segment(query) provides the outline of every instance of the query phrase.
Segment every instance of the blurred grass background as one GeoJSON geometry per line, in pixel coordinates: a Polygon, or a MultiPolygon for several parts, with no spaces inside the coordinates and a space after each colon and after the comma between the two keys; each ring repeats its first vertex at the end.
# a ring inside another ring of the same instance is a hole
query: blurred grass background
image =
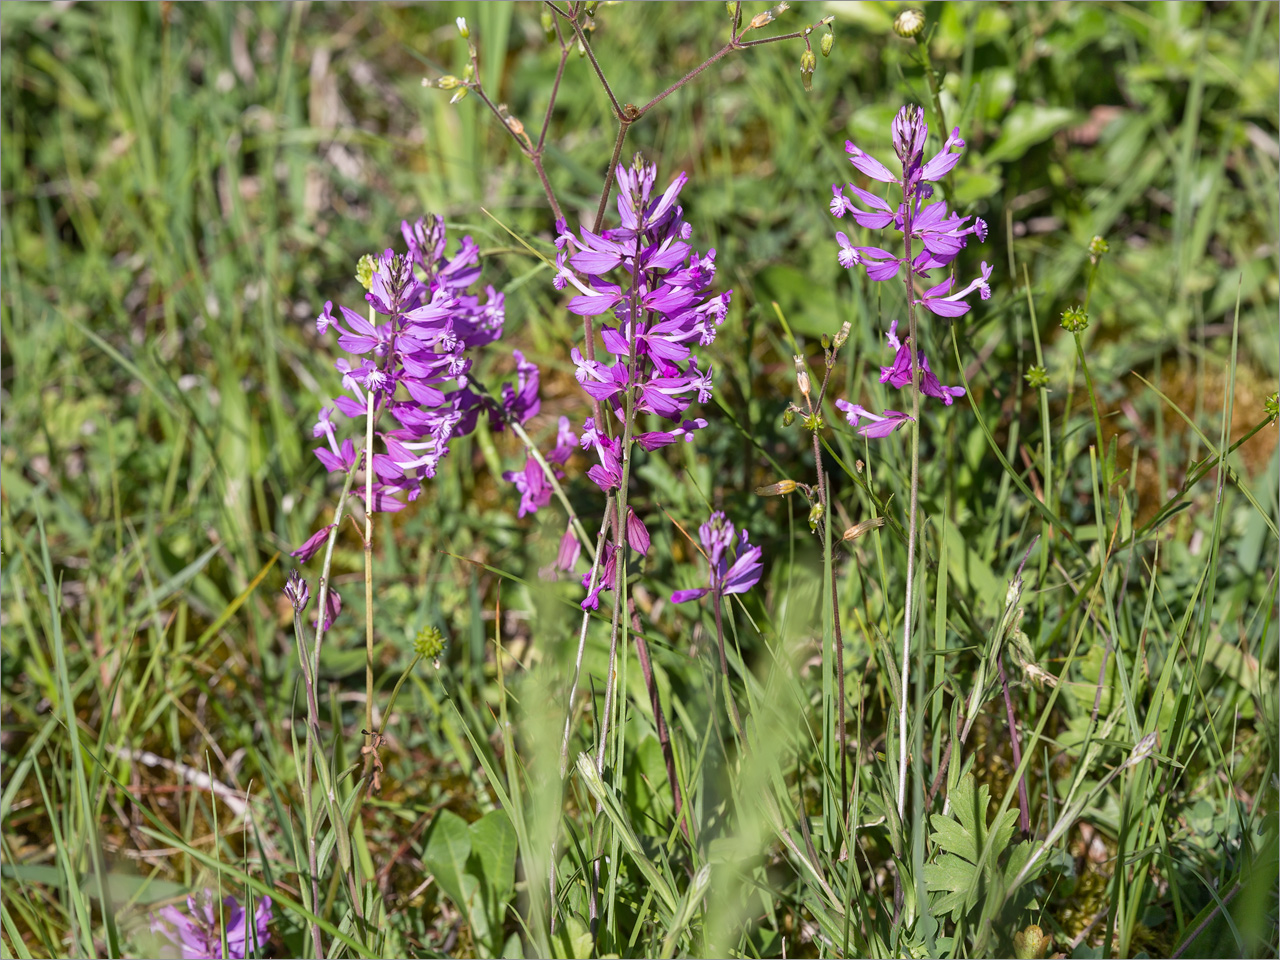
{"type": "MultiPolygon", "coordinates": [[[[268,788],[267,821],[284,820],[297,670],[280,589],[291,549],[328,518],[335,487],[311,455],[311,423],[338,383],[312,322],[325,300],[357,302],[356,259],[399,242],[399,220],[434,211],[481,243],[486,281],[507,292],[507,337],[544,369],[543,436],[560,415],[583,416],[567,350],[582,335],[543,267],[497,223],[545,247],[552,221],[534,174],[473,96],[456,105],[420,80],[462,71],[466,57],[453,18],[468,17],[487,89],[532,131],[544,112],[559,50],[544,39],[537,4],[5,4],[0,7],[3,219],[0,223],[3,581],[3,865],[6,954],[64,955],[78,900],[58,851],[74,839],[117,884],[121,944],[130,942],[146,904],[198,882],[200,863],[161,845],[133,806],[141,802],[194,845],[211,832],[212,796],[141,751],[214,775],[236,795],[268,788]]],[[[1062,411],[1075,350],[1056,318],[1085,297],[1092,236],[1111,243],[1089,301],[1088,361],[1136,518],[1147,521],[1213,448],[1227,408],[1231,439],[1257,424],[1280,376],[1276,4],[929,3],[924,5],[947,113],[969,143],[955,183],[956,205],[991,222],[987,244],[967,252],[961,274],[995,263],[995,296],[956,324],[977,404],[1016,467],[1036,457],[1037,396],[1023,384],[1036,322],[1064,440],[1063,517],[1098,541],[1088,450],[1094,429],[1082,387],[1062,411]]],[[[929,102],[913,46],[889,30],[900,4],[799,2],[769,28],[781,33],[834,15],[835,47],[804,92],[794,43],[733,53],[632,128],[627,147],[691,177],[682,199],[699,247],[715,246],[721,282],[734,288],[733,308],[712,353],[720,378],[706,442],[644,462],[656,551],[637,598],[668,643],[654,654],[677,699],[702,698],[708,675],[688,657],[689,626],[655,602],[694,557],[661,511],[694,526],[714,500],[766,542],[773,611],[794,635],[814,635],[799,602],[822,561],[783,503],[754,498],[753,486],[778,478],[765,453],[796,478],[813,469],[804,438],[779,422],[794,386],[784,314],[802,349],[852,321],[839,397],[873,390],[895,300],[836,264],[829,186],[849,179],[844,138],[883,155],[889,121],[903,102],[929,102]]],[[[481,729],[495,701],[494,630],[523,665],[563,660],[573,624],[553,598],[577,601],[576,585],[503,589],[494,568],[532,581],[554,555],[561,519],[515,520],[516,495],[496,475],[524,461],[509,437],[481,430],[455,448],[414,509],[379,522],[376,576],[380,667],[392,683],[420,626],[437,625],[451,641],[444,672],[413,682],[400,699],[386,790],[366,819],[402,935],[430,953],[468,949],[436,888],[422,894],[421,834],[442,805],[472,816],[494,805],[482,771],[442,700],[451,697],[481,729]]],[[[1210,873],[1243,870],[1222,845],[1237,802],[1275,819],[1274,689],[1268,728],[1252,713],[1260,690],[1276,684],[1276,430],[1270,426],[1237,451],[1213,574],[1225,667],[1206,691],[1259,737],[1195,773],[1182,823],[1210,873]]],[[[997,616],[1028,514],[960,405],[932,441],[925,511],[951,520],[994,584],[966,582],[976,608],[997,616]]],[[[621,101],[642,103],[719,48],[726,25],[723,4],[603,4],[591,40],[621,101]]],[[[587,62],[571,56],[548,138],[546,168],[572,223],[592,216],[616,128],[587,62]]],[[[1160,531],[1161,620],[1181,618],[1212,551],[1215,491],[1207,480],[1160,531]]],[[[361,603],[354,590],[323,664],[335,726],[353,735],[363,713],[361,603]]],[[[1207,896],[1202,889],[1158,921],[1141,948],[1167,954],[1207,896]]],[[[338,581],[360,578],[359,537],[349,530],[339,542],[338,581]]],[[[939,323],[924,345],[957,383],[947,330],[939,323]]],[[[853,585],[844,601],[880,618],[883,593],[853,585]]],[[[1075,936],[1097,907],[1070,902],[1055,921],[1075,936]]],[[[873,665],[875,629],[848,638],[858,670],[873,665]]],[[[262,842],[234,832],[215,846],[232,859],[262,842]]],[[[854,483],[836,477],[836,498],[858,520],[854,483]]],[[[481,374],[496,382],[514,369],[496,350],[481,374]]],[[[595,501],[574,470],[571,497],[586,514],[595,501]]],[[[863,453],[843,434],[837,444],[847,464],[863,453]]],[[[903,458],[884,451],[883,471],[903,471],[903,458]]],[[[704,703],[679,720],[707,724],[704,703]]]]}

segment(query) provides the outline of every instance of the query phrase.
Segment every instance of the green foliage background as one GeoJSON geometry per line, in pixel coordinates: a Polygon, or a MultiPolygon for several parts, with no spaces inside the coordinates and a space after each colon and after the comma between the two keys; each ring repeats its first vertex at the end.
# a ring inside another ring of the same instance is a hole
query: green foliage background
{"type": "MultiPolygon", "coordinates": [[[[6,4],[0,7],[3,737],[1,806],[5,955],[135,955],[154,949],[145,916],[151,903],[213,882],[217,863],[298,896],[292,722],[300,713],[290,618],[279,592],[291,549],[328,519],[337,489],[310,453],[315,413],[340,387],[312,321],[325,301],[357,303],[356,259],[398,245],[400,220],[433,211],[481,243],[485,278],[508,296],[505,348],[517,346],[545,374],[539,438],[561,413],[582,421],[568,348],[582,339],[550,272],[512,233],[545,252],[554,235],[538,180],[474,96],[455,105],[420,81],[465,68],[454,17],[466,16],[479,51],[483,86],[536,136],[559,48],[546,42],[536,4],[6,4]],[[226,792],[192,785],[207,772],[226,792]]],[[[1014,933],[1038,922],[1060,951],[1276,952],[1276,426],[1265,426],[1227,460],[1222,497],[1202,467],[1264,419],[1263,399],[1276,390],[1280,299],[1276,4],[926,3],[930,55],[968,147],[953,186],[960,210],[987,218],[992,235],[959,262],[968,277],[981,259],[996,265],[995,295],[955,323],[973,405],[940,412],[926,429],[923,505],[932,567],[925,611],[938,654],[912,711],[922,725],[926,788],[1003,609],[1007,584],[1037,533],[1043,537],[1025,604],[1031,653],[1054,675],[1065,670],[1058,698],[1020,679],[1014,688],[1028,728],[1047,717],[1032,774],[1033,812],[1042,838],[1082,769],[1086,794],[1146,730],[1181,767],[1107,782],[1055,846],[1053,881],[984,922],[964,894],[935,899],[945,950],[1011,950],[1014,933]],[[1088,297],[1092,322],[1083,340],[1101,419],[1098,438],[1072,341],[1056,324],[1090,284],[1089,240],[1110,242],[1088,297]],[[1058,490],[1049,507],[1083,547],[1078,555],[1045,547],[1046,528],[1019,483],[1037,485],[1051,433],[1058,490]],[[1159,517],[1127,555],[1113,557],[1104,605],[1075,602],[1091,562],[1159,517]],[[1051,420],[1021,377],[1041,350],[1051,420]],[[1098,746],[1088,728],[1095,695],[1117,726],[1098,746]],[[1130,681],[1102,672],[1110,635],[1130,681]]],[[[902,548],[886,532],[840,555],[857,821],[867,825],[856,857],[831,822],[830,663],[824,660],[822,551],[803,523],[806,506],[751,492],[778,478],[813,479],[807,435],[780,418],[795,389],[791,354],[852,323],[834,395],[885,401],[883,331],[902,314],[899,293],[844,272],[835,261],[831,184],[849,179],[844,138],[880,156],[895,111],[930,101],[914,43],[894,36],[892,3],[797,3],[761,33],[793,31],[830,15],[836,43],[807,93],[793,41],[733,53],[669,98],[630,132],[624,157],[639,149],[669,176],[691,176],[681,198],[734,303],[711,355],[719,372],[712,424],[697,444],[642,459],[643,515],[655,537],[643,580],[635,589],[705,842],[686,850],[674,822],[647,696],[633,665],[625,764],[609,794],[663,883],[617,853],[623,831],[583,785],[569,787],[560,850],[564,920],[552,949],[641,955],[726,949],[739,956],[926,949],[873,902],[894,870],[939,869],[925,810],[904,828],[920,847],[914,862],[889,827],[878,797],[896,695],[890,677],[901,630],[902,548]],[[739,765],[715,690],[714,632],[660,598],[704,576],[677,526],[693,530],[714,502],[766,546],[766,578],[737,614],[744,703],[785,733],[770,759],[739,765]],[[843,942],[830,906],[761,816],[747,815],[750,792],[776,788],[808,810],[822,872],[845,878],[843,942]],[[607,893],[615,908],[590,934],[584,881],[593,845],[614,842],[607,893]],[[660,923],[648,917],[656,889],[682,900],[660,923]]],[[[554,556],[563,517],[515,518],[517,497],[498,477],[524,461],[508,433],[455,443],[441,473],[410,511],[378,521],[375,571],[380,709],[425,625],[450,641],[441,670],[417,671],[395,704],[384,787],[365,807],[358,845],[390,919],[373,954],[467,955],[538,948],[527,923],[533,884],[512,794],[528,793],[529,823],[555,834],[559,803],[539,777],[563,720],[576,628],[574,584],[537,578],[554,556]]],[[[723,4],[602,4],[590,40],[620,100],[643,103],[718,49],[728,28],[723,4]]],[[[601,87],[578,56],[571,56],[547,138],[547,170],[572,224],[593,216],[616,128],[601,87]]],[[[338,543],[337,581],[352,583],[321,667],[336,769],[356,760],[364,708],[360,536],[348,529],[338,543]]],[[[902,517],[907,458],[890,444],[866,448],[830,410],[837,515],[852,524],[891,497],[890,513],[902,517]]],[[[1011,770],[1002,704],[992,699],[969,748],[980,788],[1010,806],[1011,770]]],[[[934,322],[923,342],[945,383],[959,375],[948,326],[934,322]]],[[[303,919],[285,905],[273,930],[275,956],[302,950],[303,919]]],[[[607,630],[592,634],[586,669],[601,699],[607,630]]],[[[569,494],[584,517],[600,510],[575,459],[569,494]]],[[[576,749],[591,749],[594,710],[580,711],[576,749]]],[[[514,370],[495,350],[480,367],[497,382],[514,370]]]]}

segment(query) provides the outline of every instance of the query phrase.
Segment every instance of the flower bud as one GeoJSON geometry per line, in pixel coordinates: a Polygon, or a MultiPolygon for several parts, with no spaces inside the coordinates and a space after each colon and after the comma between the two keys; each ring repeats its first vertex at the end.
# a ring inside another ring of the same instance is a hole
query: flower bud
{"type": "Polygon", "coordinates": [[[456,76],[450,75],[444,75],[437,81],[437,85],[440,89],[447,90],[451,90],[460,86],[462,82],[456,76]]]}
{"type": "Polygon", "coordinates": [[[437,627],[427,626],[420,629],[413,642],[414,652],[423,658],[435,661],[438,667],[439,659],[445,648],[445,641],[442,633],[437,627]]]}
{"type": "Polygon", "coordinates": [[[784,412],[782,422],[784,427],[789,427],[795,422],[796,411],[794,407],[788,407],[784,412]]]}
{"type": "Polygon", "coordinates": [[[1013,937],[1014,953],[1018,960],[1038,960],[1045,957],[1053,941],[1052,935],[1045,934],[1038,925],[1031,924],[1022,931],[1015,933],[1013,937]]]}
{"type": "Polygon", "coordinates": [[[1061,319],[1061,326],[1073,334],[1077,334],[1084,331],[1089,326],[1089,318],[1082,308],[1078,306],[1064,310],[1061,319]]]}
{"type": "Polygon", "coordinates": [[[586,54],[586,49],[583,42],[580,38],[577,44],[577,54],[580,59],[585,58],[586,54]]]}
{"type": "Polygon", "coordinates": [[[1109,252],[1109,244],[1102,236],[1094,236],[1089,245],[1089,250],[1092,260],[1095,262],[1105,254],[1109,252]]]}
{"type": "Polygon", "coordinates": [[[821,503],[814,503],[812,506],[808,516],[808,524],[811,530],[816,530],[818,524],[822,519],[824,515],[824,510],[821,503]]]}
{"type": "Polygon", "coordinates": [[[913,38],[920,34],[925,25],[925,16],[921,10],[910,8],[901,12],[894,21],[893,30],[899,36],[905,38],[913,38]]]}
{"type": "Polygon", "coordinates": [[[820,50],[824,58],[829,56],[832,50],[834,41],[833,33],[829,32],[822,36],[820,43],[820,50]]]}
{"type": "Polygon", "coordinates": [[[843,541],[852,541],[873,530],[884,526],[886,520],[882,517],[874,517],[867,520],[862,521],[852,526],[845,531],[840,539],[843,541]]]}
{"type": "Polygon", "coordinates": [[[851,330],[851,322],[845,322],[832,340],[832,346],[837,350],[841,348],[847,340],[851,330]]]}
{"type": "Polygon", "coordinates": [[[373,276],[376,264],[375,258],[371,254],[366,254],[360,258],[357,264],[356,278],[367,291],[371,289],[373,276]]]}
{"type": "MultiPolygon", "coordinates": [[[[463,80],[464,82],[469,81],[474,77],[474,61],[466,64],[464,68],[463,80]]],[[[474,49],[471,54],[474,56],[474,49]]]]}
{"type": "Polygon", "coordinates": [[[796,370],[798,387],[801,393],[805,398],[809,398],[811,390],[810,379],[802,356],[796,355],[794,359],[796,370]]]}
{"type": "Polygon", "coordinates": [[[588,17],[593,18],[599,5],[599,0],[590,0],[586,6],[586,13],[588,17]]]}
{"type": "Polygon", "coordinates": [[[1029,386],[1035,389],[1042,389],[1048,387],[1049,379],[1046,369],[1042,366],[1038,365],[1031,366],[1023,377],[1029,386]]]}
{"type": "Polygon", "coordinates": [[[470,32],[464,17],[456,17],[456,24],[460,34],[465,39],[470,38],[470,32]]]}
{"type": "Polygon", "coordinates": [[[310,597],[309,585],[295,569],[289,573],[284,590],[285,595],[290,601],[295,611],[300,613],[308,604],[310,597]]]}
{"type": "Polygon", "coordinates": [[[735,0],[726,0],[725,5],[727,13],[732,17],[735,14],[736,6],[735,0]]]}
{"type": "Polygon", "coordinates": [[[468,88],[464,86],[458,89],[450,99],[449,104],[456,104],[466,97],[468,93],[468,88]]]}
{"type": "Polygon", "coordinates": [[[757,487],[755,490],[756,495],[761,496],[765,496],[784,495],[793,492],[797,489],[797,483],[792,480],[783,480],[772,484],[757,487]]]}
{"type": "Polygon", "coordinates": [[[549,42],[555,39],[554,16],[550,8],[544,6],[541,12],[540,22],[546,39],[549,42]]]}
{"type": "Polygon", "coordinates": [[[1124,763],[1121,768],[1134,766],[1149,758],[1154,752],[1158,744],[1158,732],[1154,731],[1145,736],[1133,747],[1129,756],[1124,763]]]}
{"type": "Polygon", "coordinates": [[[831,346],[831,340],[829,334],[823,333],[820,338],[820,342],[824,351],[830,350],[831,346]]]}
{"type": "Polygon", "coordinates": [[[1264,401],[1264,411],[1267,418],[1272,419],[1276,419],[1280,414],[1280,393],[1274,392],[1264,401]]]}
{"type": "Polygon", "coordinates": [[[802,82],[805,90],[808,91],[812,89],[812,78],[816,63],[816,57],[811,48],[806,48],[801,55],[800,64],[802,82]]]}

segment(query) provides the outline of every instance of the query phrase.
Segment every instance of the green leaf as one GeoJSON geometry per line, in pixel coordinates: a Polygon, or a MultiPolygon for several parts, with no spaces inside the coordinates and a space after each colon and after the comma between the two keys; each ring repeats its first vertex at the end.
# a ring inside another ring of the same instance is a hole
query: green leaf
{"type": "Polygon", "coordinates": [[[490,919],[497,922],[501,915],[502,907],[513,889],[517,844],[516,832],[506,811],[500,809],[490,812],[470,826],[472,856],[470,860],[471,872],[477,873],[486,890],[486,898],[490,906],[490,919]]]}
{"type": "Polygon", "coordinates": [[[986,816],[990,801],[990,790],[984,783],[976,788],[972,774],[965,774],[950,795],[951,816],[933,815],[931,819],[934,830],[930,838],[942,852],[935,862],[924,867],[926,890],[940,895],[930,903],[934,915],[949,913],[957,921],[975,905],[984,889],[989,889],[1002,876],[996,864],[997,859],[1007,846],[1012,834],[1017,811],[1009,810],[988,827],[986,816]],[[989,843],[991,848],[981,869],[977,866],[983,850],[989,843]]]}
{"type": "Polygon", "coordinates": [[[479,882],[466,868],[471,853],[472,837],[468,824],[460,817],[447,809],[439,811],[422,859],[444,892],[467,917],[477,939],[486,940],[489,928],[479,897],[479,882]]]}
{"type": "Polygon", "coordinates": [[[1075,111],[1062,107],[1044,107],[1021,102],[1005,117],[1001,133],[994,146],[982,156],[986,163],[1006,162],[1018,160],[1033,146],[1047,139],[1073,119],[1075,111]]]}

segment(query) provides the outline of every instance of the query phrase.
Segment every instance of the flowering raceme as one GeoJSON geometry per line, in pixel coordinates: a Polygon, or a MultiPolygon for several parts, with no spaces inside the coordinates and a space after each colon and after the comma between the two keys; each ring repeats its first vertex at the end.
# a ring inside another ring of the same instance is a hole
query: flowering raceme
{"type": "MultiPolygon", "coordinates": [[[[931,270],[949,267],[971,237],[985,241],[988,225],[980,218],[962,217],[948,211],[946,201],[929,202],[933,196],[932,185],[952,171],[965,144],[955,127],[939,152],[925,162],[924,150],[928,129],[922,108],[909,105],[898,112],[891,126],[892,140],[901,165],[900,176],[847,140],[846,149],[852,166],[872,180],[899,185],[903,201],[895,207],[874,194],[855,185],[834,185],[830,210],[837,219],[847,215],[864,228],[881,230],[891,228],[903,234],[905,253],[902,257],[878,246],[855,246],[845,233],[837,231],[838,261],[846,268],[861,267],[872,281],[892,280],[906,267],[909,278],[928,277],[931,270]],[[911,256],[918,240],[921,251],[911,256]],[[862,206],[846,195],[846,189],[862,206]]],[[[912,302],[938,316],[952,318],[964,315],[971,308],[965,298],[976,291],[983,300],[990,298],[991,267],[983,261],[979,277],[957,291],[954,275],[932,286],[912,302]]],[[[861,435],[873,438],[888,435],[912,418],[892,409],[876,415],[859,405],[842,400],[836,402],[861,435]]],[[[886,337],[896,354],[890,367],[882,367],[881,381],[899,389],[913,381],[910,338],[897,339],[895,321],[886,337]]],[[[962,388],[942,386],[921,351],[915,350],[921,392],[949,404],[964,392],[962,388]]],[[[916,293],[909,282],[910,296],[916,293]]]]}
{"type": "MultiPolygon", "coordinates": [[[[685,417],[692,404],[709,402],[713,384],[712,367],[703,368],[692,348],[710,345],[727,313],[732,291],[716,294],[709,292],[715,275],[715,250],[700,255],[689,243],[692,231],[677,200],[688,178],[681,172],[660,195],[654,191],[658,168],[637,158],[630,168],[621,165],[616,169],[618,226],[597,233],[583,227],[574,235],[563,220],[557,223],[557,288],[576,290],[567,308],[581,317],[610,316],[614,322],[600,326],[600,337],[610,361],[591,358],[575,347],[571,353],[579,383],[608,422],[588,416],[579,435],[583,450],[594,450],[598,462],[588,470],[588,477],[605,493],[623,485],[626,438],[650,451],[681,440],[691,443],[694,433],[707,425],[706,419],[685,417]],[[631,434],[625,424],[646,413],[672,422],[671,428],[631,434]]],[[[599,581],[582,605],[596,608],[600,591],[612,589],[617,575],[614,543],[606,544],[599,581]]],[[[633,550],[646,554],[650,538],[642,522],[628,508],[626,537],[633,550]]],[[[565,543],[561,545],[561,561],[577,552],[565,543]]],[[[525,478],[530,490],[540,482],[525,478]]]]}
{"type": "MultiPolygon", "coordinates": [[[[470,383],[471,351],[496,341],[503,335],[504,296],[487,286],[484,301],[466,291],[480,276],[478,247],[468,235],[452,257],[445,257],[446,237],[443,218],[437,216],[401,223],[407,253],[385,250],[380,256],[362,261],[361,270],[371,317],[328,302],[316,322],[320,334],[336,331],[339,346],[350,356],[335,361],[345,392],[322,409],[312,434],[325,442],[314,451],[329,472],[346,472],[356,465],[357,455],[352,438],[339,439],[335,412],[354,419],[388,413],[395,425],[375,432],[371,512],[398,511],[420,494],[422,480],[433,477],[452,440],[473,430],[482,409],[492,414],[498,430],[502,419],[523,423],[538,412],[538,369],[516,350],[517,382],[504,388],[500,401],[492,399],[470,383]]],[[[322,547],[330,528],[325,527],[292,554],[304,562],[322,547]]],[[[364,485],[357,485],[357,495],[365,497],[364,485]]]]}

